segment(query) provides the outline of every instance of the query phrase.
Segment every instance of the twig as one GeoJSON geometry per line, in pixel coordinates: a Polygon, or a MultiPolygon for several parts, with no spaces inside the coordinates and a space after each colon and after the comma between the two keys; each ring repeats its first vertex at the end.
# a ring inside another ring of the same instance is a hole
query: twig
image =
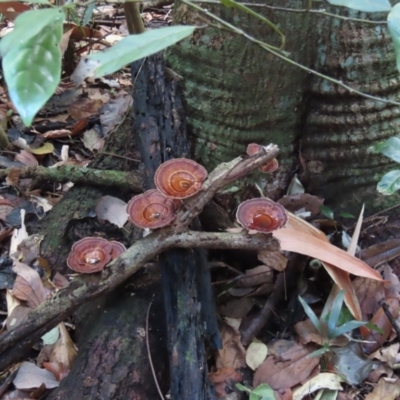
{"type": "Polygon", "coordinates": [[[175,225],[155,232],[148,236],[136,242],[125,252],[119,257],[110,263],[101,273],[88,276],[79,276],[66,288],[59,291],[56,296],[42,304],[28,315],[26,319],[12,330],[0,335],[0,370],[5,368],[11,363],[21,358],[37,339],[50,330],[74,311],[83,303],[110,292],[136,272],[147,262],[166,250],[173,248],[208,248],[231,249],[264,250],[276,251],[279,247],[278,242],[269,235],[258,234],[252,236],[245,233],[240,234],[186,231],[178,232],[200,213],[203,207],[223,185],[231,182],[247,173],[276,156],[278,150],[276,146],[270,146],[268,152],[263,152],[244,159],[237,159],[230,163],[220,165],[211,173],[204,190],[193,200],[187,201],[188,211],[180,212],[184,214],[183,222],[179,220],[175,225]]]}
{"type": "Polygon", "coordinates": [[[146,345],[148,356],[149,361],[154,381],[158,392],[161,399],[166,400],[165,399],[160,388],[156,375],[153,363],[150,349],[149,338],[149,317],[152,304],[152,300],[151,300],[148,307],[146,317],[146,328],[145,326],[146,332],[146,345]]]}
{"type": "MultiPolygon", "coordinates": [[[[327,12],[323,10],[311,9],[297,9],[281,7],[272,6],[264,4],[252,3],[240,2],[239,4],[249,7],[261,8],[265,8],[274,11],[284,12],[301,13],[307,13],[341,19],[345,21],[351,21],[364,23],[369,24],[387,24],[387,21],[384,20],[380,21],[374,21],[363,19],[347,17],[327,12]]],[[[221,5],[221,1],[211,0],[191,0],[195,3],[200,3],[217,4],[221,5]]]]}
{"type": "Polygon", "coordinates": [[[218,22],[223,26],[233,32],[244,37],[250,41],[257,44],[265,50],[279,58],[305,71],[321,78],[337,85],[347,90],[349,93],[358,95],[362,97],[389,104],[400,106],[400,102],[395,101],[378,97],[362,92],[347,85],[342,82],[305,66],[287,57],[283,52],[274,50],[270,48],[270,45],[257,39],[231,24],[208,11],[187,0],[182,0],[183,3],[203,13],[218,22]]]}
{"type": "Polygon", "coordinates": [[[198,216],[205,206],[211,201],[214,196],[221,188],[246,175],[252,170],[262,165],[267,163],[277,156],[279,150],[276,145],[269,145],[263,152],[244,159],[240,157],[228,163],[222,163],[210,174],[208,179],[204,185],[204,191],[193,197],[188,200],[185,205],[185,209],[178,213],[175,225],[178,232],[186,229],[193,219],[198,216]]]}
{"type": "Polygon", "coordinates": [[[384,302],[381,305],[384,312],[386,316],[389,320],[392,326],[396,333],[397,339],[400,340],[400,329],[395,319],[389,309],[388,305],[384,302]]]}
{"type": "Polygon", "coordinates": [[[49,168],[41,166],[16,168],[16,167],[9,168],[4,170],[0,170],[0,179],[4,180],[8,176],[10,172],[17,170],[19,174],[19,178],[34,178],[40,181],[49,181],[62,183],[68,181],[81,184],[98,186],[115,187],[125,191],[138,192],[142,191],[142,187],[141,182],[137,174],[132,172],[123,172],[115,170],[103,170],[66,165],[52,168],[49,168]]]}
{"type": "Polygon", "coordinates": [[[252,320],[252,321],[245,331],[242,332],[241,342],[245,346],[249,345],[255,337],[261,330],[266,324],[271,317],[273,313],[273,309],[276,307],[277,303],[281,297],[284,289],[284,275],[281,271],[278,276],[276,282],[275,282],[273,291],[264,305],[257,317],[252,320]]]}

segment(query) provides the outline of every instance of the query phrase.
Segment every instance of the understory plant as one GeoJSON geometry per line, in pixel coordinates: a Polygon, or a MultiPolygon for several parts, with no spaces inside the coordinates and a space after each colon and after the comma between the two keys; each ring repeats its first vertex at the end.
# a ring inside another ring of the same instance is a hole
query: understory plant
{"type": "MultiPolygon", "coordinates": [[[[400,169],[395,169],[385,174],[380,180],[377,185],[377,190],[381,193],[385,195],[390,195],[394,193],[400,189],[400,169]]],[[[379,143],[375,145],[374,150],[382,154],[396,162],[400,164],[400,138],[396,137],[392,137],[384,141],[379,143]]]]}
{"type": "Polygon", "coordinates": [[[309,357],[314,357],[319,356],[330,351],[330,341],[342,335],[350,332],[362,326],[367,326],[370,328],[374,328],[371,323],[351,319],[351,315],[347,308],[343,305],[345,293],[342,289],[336,296],[330,308],[328,301],[326,303],[319,319],[309,305],[299,296],[299,300],[306,314],[318,332],[324,340],[321,348],[311,353],[309,357]]]}

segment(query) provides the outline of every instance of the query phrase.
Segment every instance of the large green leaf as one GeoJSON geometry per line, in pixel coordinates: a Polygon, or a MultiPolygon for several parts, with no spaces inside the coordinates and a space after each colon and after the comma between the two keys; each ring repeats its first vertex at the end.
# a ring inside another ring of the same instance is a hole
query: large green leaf
{"type": "MultiPolygon", "coordinates": [[[[42,4],[51,5],[50,1],[48,0],[19,0],[22,2],[26,2],[38,4],[42,4]]],[[[8,2],[11,0],[0,0],[0,2],[8,2]]]]}
{"type": "Polygon", "coordinates": [[[400,3],[394,6],[388,15],[387,20],[388,24],[388,28],[393,40],[396,56],[397,68],[400,72],[400,3]]]}
{"type": "Polygon", "coordinates": [[[25,125],[30,126],[35,115],[51,96],[59,84],[61,76],[61,53],[59,45],[62,35],[63,23],[63,19],[54,19],[47,23],[37,35],[32,37],[27,41],[25,40],[21,43],[16,42],[13,48],[8,49],[3,60],[3,67],[4,75],[8,88],[11,99],[20,114],[25,125]]]}
{"type": "Polygon", "coordinates": [[[93,76],[97,78],[115,72],[131,62],[141,59],[162,50],[175,43],[192,34],[195,28],[194,26],[173,26],[147,31],[141,34],[127,36],[110,48],[103,52],[99,52],[91,55],[81,61],[72,76],[73,80],[78,84],[86,77],[93,76]]]}
{"type": "Polygon", "coordinates": [[[400,189],[400,170],[393,170],[384,175],[381,179],[377,186],[377,190],[382,194],[386,195],[390,195],[400,189]]]}
{"type": "Polygon", "coordinates": [[[371,12],[390,11],[391,7],[389,0],[328,0],[329,3],[333,5],[344,6],[355,10],[367,12],[371,12]]]}
{"type": "Polygon", "coordinates": [[[261,384],[251,392],[249,399],[250,400],[275,400],[276,398],[273,389],[267,384],[261,384]]]}
{"type": "Polygon", "coordinates": [[[22,47],[26,47],[26,43],[31,41],[35,37],[46,27],[55,23],[59,24],[63,22],[65,18],[65,14],[61,8],[51,8],[49,9],[43,9],[24,12],[15,19],[15,23],[13,31],[2,38],[0,42],[0,52],[3,57],[7,54],[8,51],[15,50],[22,47]]]}
{"type": "Polygon", "coordinates": [[[400,163],[400,138],[396,137],[392,137],[384,141],[379,143],[375,145],[375,150],[381,153],[387,157],[390,158],[398,163],[400,163]]]}

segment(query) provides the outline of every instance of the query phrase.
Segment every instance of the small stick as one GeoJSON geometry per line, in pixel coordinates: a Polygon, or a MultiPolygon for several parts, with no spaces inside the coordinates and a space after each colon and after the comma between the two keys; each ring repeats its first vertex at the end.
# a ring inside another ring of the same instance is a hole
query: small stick
{"type": "Polygon", "coordinates": [[[149,317],[152,304],[153,300],[151,300],[148,307],[147,311],[146,320],[146,345],[148,356],[149,361],[154,381],[158,392],[161,399],[166,400],[165,399],[160,388],[156,375],[153,363],[150,349],[149,338],[149,317]]]}
{"type": "Polygon", "coordinates": [[[400,329],[395,319],[389,309],[388,305],[384,302],[381,305],[384,312],[387,317],[392,325],[392,326],[396,333],[398,340],[400,340],[400,329]]]}

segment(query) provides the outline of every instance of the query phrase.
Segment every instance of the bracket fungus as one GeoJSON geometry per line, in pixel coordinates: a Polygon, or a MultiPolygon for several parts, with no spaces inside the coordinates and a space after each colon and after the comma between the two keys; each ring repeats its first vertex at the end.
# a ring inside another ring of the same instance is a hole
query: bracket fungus
{"type": "Polygon", "coordinates": [[[119,256],[122,252],[126,250],[125,246],[121,243],[114,241],[109,242],[105,239],[96,237],[86,237],[73,244],[72,248],[67,260],[68,267],[77,272],[84,273],[92,273],[101,271],[111,260],[119,256]]]}
{"type": "Polygon", "coordinates": [[[154,180],[157,188],[167,197],[175,199],[182,199],[190,197],[197,193],[202,189],[202,185],[208,175],[207,171],[204,167],[192,160],[183,158],[178,158],[167,161],[160,165],[155,174],[154,180]]]}
{"type": "Polygon", "coordinates": [[[269,233],[285,226],[288,218],[285,208],[279,204],[267,198],[258,198],[245,201],[239,205],[236,215],[237,221],[246,229],[258,232],[269,233]]]}
{"type": "Polygon", "coordinates": [[[162,193],[155,189],[151,189],[140,195],[134,197],[128,202],[126,210],[127,211],[130,222],[141,228],[155,229],[170,225],[175,218],[175,211],[177,207],[176,201],[167,197],[162,193]]]}
{"type": "MultiPolygon", "coordinates": [[[[275,171],[279,168],[279,164],[276,158],[274,158],[265,164],[260,166],[259,170],[264,173],[271,173],[275,171]]],[[[249,156],[256,154],[263,149],[263,146],[259,145],[255,143],[252,143],[248,145],[246,152],[249,156]]]]}
{"type": "Polygon", "coordinates": [[[111,252],[112,259],[114,259],[118,257],[124,252],[126,251],[126,247],[121,243],[117,241],[112,241],[108,242],[112,245],[112,254],[111,252]]]}

